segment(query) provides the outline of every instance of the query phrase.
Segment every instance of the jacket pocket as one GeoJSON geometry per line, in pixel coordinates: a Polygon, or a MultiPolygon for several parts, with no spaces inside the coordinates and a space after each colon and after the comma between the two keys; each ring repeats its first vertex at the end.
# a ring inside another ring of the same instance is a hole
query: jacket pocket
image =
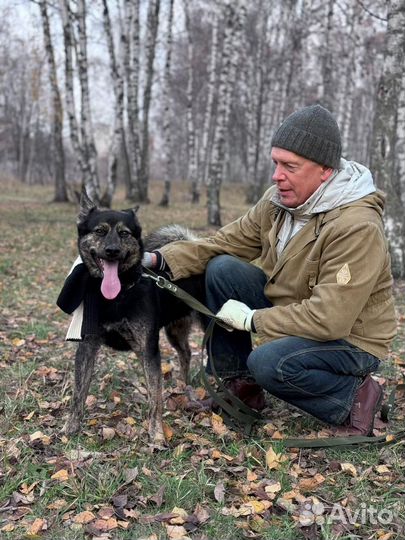
{"type": "Polygon", "coordinates": [[[306,258],[304,266],[300,275],[298,284],[299,288],[298,293],[301,298],[308,298],[311,296],[313,288],[314,288],[318,281],[319,271],[319,259],[315,260],[307,259],[306,258]]]}

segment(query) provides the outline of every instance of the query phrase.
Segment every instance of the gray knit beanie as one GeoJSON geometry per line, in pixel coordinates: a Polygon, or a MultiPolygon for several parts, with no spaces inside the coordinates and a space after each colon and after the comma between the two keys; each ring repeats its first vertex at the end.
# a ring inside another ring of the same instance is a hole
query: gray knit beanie
{"type": "Polygon", "coordinates": [[[336,121],[328,110],[319,105],[311,105],[297,111],[288,116],[276,131],[273,136],[271,146],[285,149],[325,166],[337,169],[341,158],[341,140],[339,128],[336,121]]]}

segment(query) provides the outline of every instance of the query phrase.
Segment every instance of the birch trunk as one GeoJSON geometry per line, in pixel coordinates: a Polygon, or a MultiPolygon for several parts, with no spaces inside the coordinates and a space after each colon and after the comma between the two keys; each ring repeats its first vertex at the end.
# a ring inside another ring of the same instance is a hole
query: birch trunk
{"type": "Polygon", "coordinates": [[[125,36],[122,36],[123,46],[123,61],[125,72],[127,92],[127,118],[128,122],[127,137],[128,144],[127,149],[129,160],[129,174],[126,186],[126,198],[132,201],[140,201],[139,186],[140,153],[139,112],[138,101],[139,79],[139,65],[140,43],[139,35],[140,31],[139,22],[139,0],[125,0],[125,22],[123,26],[125,29],[125,36]]]}
{"type": "Polygon", "coordinates": [[[170,0],[169,5],[168,23],[166,45],[166,58],[164,74],[162,99],[164,108],[163,117],[163,151],[164,173],[164,191],[160,202],[160,206],[165,207],[169,206],[170,200],[171,185],[173,164],[170,115],[170,89],[171,79],[170,75],[172,50],[172,36],[173,14],[174,0],[170,0]]]}
{"type": "Polygon", "coordinates": [[[197,179],[196,192],[192,194],[192,201],[198,202],[200,197],[201,185],[207,183],[208,172],[208,168],[211,156],[213,116],[214,112],[214,97],[216,92],[217,82],[217,61],[219,53],[219,44],[218,40],[219,32],[219,19],[217,11],[213,11],[212,36],[210,60],[208,71],[207,101],[204,116],[203,126],[201,142],[199,146],[199,165],[197,173],[197,179]]]}
{"type": "Polygon", "coordinates": [[[217,118],[215,128],[213,143],[213,154],[209,169],[207,188],[208,220],[208,225],[221,226],[220,203],[220,190],[224,168],[225,148],[225,137],[228,124],[231,104],[232,92],[235,80],[236,68],[240,51],[243,19],[245,14],[245,6],[232,3],[227,3],[225,7],[225,27],[223,51],[223,63],[219,81],[217,118]]]}
{"type": "Polygon", "coordinates": [[[398,121],[399,117],[398,112],[404,74],[405,61],[404,57],[405,27],[405,0],[389,0],[388,5],[388,24],[386,38],[386,51],[383,74],[380,81],[377,104],[372,162],[372,167],[378,187],[387,193],[385,216],[386,231],[389,242],[392,260],[392,268],[394,277],[405,277],[405,249],[404,204],[402,198],[403,187],[397,175],[398,166],[396,153],[398,133],[398,121]]]}
{"type": "Polygon", "coordinates": [[[58,82],[54,50],[51,37],[50,24],[47,6],[47,0],[39,0],[39,4],[42,22],[44,38],[44,42],[48,65],[49,77],[52,95],[53,108],[52,131],[52,137],[54,148],[52,153],[54,165],[53,171],[55,192],[54,193],[54,202],[64,202],[68,201],[65,177],[65,159],[63,141],[63,107],[58,82]]]}
{"type": "Polygon", "coordinates": [[[112,136],[111,145],[108,157],[108,170],[106,190],[101,200],[101,205],[110,207],[117,183],[118,160],[122,149],[124,128],[123,118],[124,110],[124,91],[122,70],[117,59],[114,42],[107,0],[103,0],[103,20],[110,60],[110,65],[111,77],[113,84],[115,104],[114,105],[114,126],[112,136]]]}
{"type": "Polygon", "coordinates": [[[149,116],[152,93],[152,87],[154,71],[153,67],[156,50],[156,43],[160,4],[160,0],[150,0],[148,11],[147,24],[146,64],[146,68],[145,85],[143,94],[142,117],[142,137],[139,182],[139,202],[149,203],[148,193],[149,171],[149,116]]]}
{"type": "Polygon", "coordinates": [[[189,6],[187,0],[184,1],[185,22],[187,37],[187,49],[188,63],[187,70],[188,74],[187,87],[187,108],[186,112],[187,124],[187,139],[188,161],[188,167],[187,176],[191,187],[192,203],[197,204],[199,201],[200,195],[197,188],[197,165],[196,142],[194,119],[193,106],[194,99],[193,92],[193,81],[194,77],[193,58],[193,41],[189,6]]]}
{"type": "MultiPolygon", "coordinates": [[[[82,151],[79,130],[79,126],[77,120],[74,93],[73,55],[74,45],[75,40],[72,25],[72,17],[70,7],[69,0],[60,0],[61,15],[63,28],[65,66],[65,94],[66,108],[69,124],[70,138],[74,153],[82,175],[82,184],[83,182],[83,172],[84,168],[82,151]]],[[[90,198],[94,201],[95,191],[92,186],[87,186],[87,192],[90,198]]]]}
{"type": "Polygon", "coordinates": [[[100,188],[97,170],[97,152],[95,144],[92,123],[90,101],[90,93],[88,71],[87,39],[86,18],[86,0],[77,0],[77,7],[78,45],[77,61],[81,93],[81,127],[82,143],[85,155],[84,168],[85,175],[84,180],[86,188],[91,185],[95,195],[95,202],[100,202],[100,188]]]}
{"type": "Polygon", "coordinates": [[[327,7],[327,23],[325,26],[324,43],[322,59],[323,96],[322,102],[326,108],[332,112],[334,107],[334,87],[332,73],[333,68],[332,49],[332,44],[330,40],[332,35],[333,23],[333,13],[335,0],[329,0],[327,7]]]}

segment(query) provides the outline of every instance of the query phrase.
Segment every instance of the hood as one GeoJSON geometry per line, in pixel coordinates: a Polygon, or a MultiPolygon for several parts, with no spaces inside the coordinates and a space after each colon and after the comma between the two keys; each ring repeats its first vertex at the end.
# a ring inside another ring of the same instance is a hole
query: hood
{"type": "MultiPolygon", "coordinates": [[[[376,190],[371,172],[368,168],[354,161],[348,161],[342,158],[339,169],[335,170],[331,177],[316,190],[311,197],[301,205],[295,208],[288,208],[281,204],[279,198],[277,190],[271,201],[278,206],[286,210],[291,214],[298,217],[309,217],[314,214],[325,212],[337,207],[343,206],[376,192],[376,190]]],[[[380,196],[381,201],[376,201],[370,205],[381,207],[381,213],[383,208],[383,198],[380,196]]]]}

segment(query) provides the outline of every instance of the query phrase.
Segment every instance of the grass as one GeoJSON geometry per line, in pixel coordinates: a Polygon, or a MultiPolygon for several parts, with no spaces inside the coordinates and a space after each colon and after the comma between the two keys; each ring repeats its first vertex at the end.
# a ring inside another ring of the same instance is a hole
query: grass
{"type": "MultiPolygon", "coordinates": [[[[168,448],[159,452],[148,444],[145,427],[146,412],[144,379],[134,355],[102,350],[97,364],[82,432],[76,437],[64,438],[62,428],[69,404],[73,371],[74,345],[63,342],[69,319],[55,306],[55,300],[76,253],[75,226],[76,206],[69,204],[51,204],[52,189],[44,187],[2,183],[0,229],[0,367],[1,371],[0,394],[0,539],[45,538],[75,540],[100,537],[120,540],[184,538],[203,540],[258,538],[265,540],[294,540],[320,538],[327,540],[358,538],[384,540],[404,538],[405,453],[402,442],[382,448],[371,447],[354,450],[286,450],[282,437],[318,436],[326,427],[275,400],[271,401],[273,414],[267,426],[257,427],[249,438],[226,428],[222,435],[215,433],[213,419],[209,413],[189,416],[179,409],[166,408],[164,418],[170,437],[168,448]],[[324,504],[323,522],[304,524],[306,505],[324,504]],[[337,508],[358,519],[352,522],[326,521],[337,508]],[[270,446],[281,461],[272,467],[265,463],[270,446]],[[86,524],[79,521],[81,512],[91,512],[94,518],[86,524]],[[243,515],[242,508],[250,503],[251,515],[243,515]],[[389,519],[372,519],[369,510],[389,519]],[[171,515],[175,508],[182,508],[181,518],[171,515]]],[[[206,206],[191,207],[184,184],[175,184],[171,208],[159,208],[161,185],[151,185],[152,204],[140,208],[139,214],[145,233],[162,224],[178,222],[206,234],[206,206]]],[[[399,333],[379,376],[389,388],[403,377],[405,366],[404,283],[396,283],[399,333]]],[[[242,186],[224,187],[222,215],[224,224],[246,211],[242,186]]],[[[404,405],[401,391],[390,429],[403,427],[404,405]]],[[[193,369],[196,374],[202,335],[196,330],[192,337],[193,369]]],[[[176,371],[165,382],[165,397],[176,398],[176,371]]],[[[175,356],[163,338],[162,350],[165,361],[175,356]]],[[[119,192],[115,207],[129,207],[119,192]]],[[[387,427],[379,424],[379,433],[386,433],[387,427]]]]}

